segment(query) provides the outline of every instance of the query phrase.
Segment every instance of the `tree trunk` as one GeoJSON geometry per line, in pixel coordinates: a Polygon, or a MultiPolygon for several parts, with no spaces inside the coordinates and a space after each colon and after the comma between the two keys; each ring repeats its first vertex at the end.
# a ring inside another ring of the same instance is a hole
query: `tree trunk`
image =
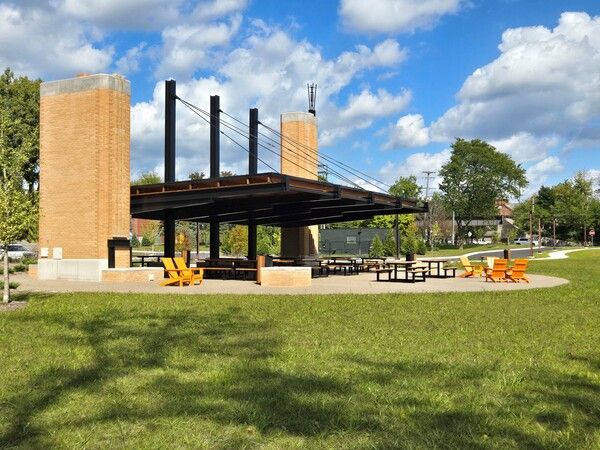
{"type": "Polygon", "coordinates": [[[5,249],[3,259],[4,274],[3,279],[4,279],[3,300],[4,303],[8,303],[10,300],[10,296],[9,275],[8,252],[8,245],[5,245],[5,249]]]}

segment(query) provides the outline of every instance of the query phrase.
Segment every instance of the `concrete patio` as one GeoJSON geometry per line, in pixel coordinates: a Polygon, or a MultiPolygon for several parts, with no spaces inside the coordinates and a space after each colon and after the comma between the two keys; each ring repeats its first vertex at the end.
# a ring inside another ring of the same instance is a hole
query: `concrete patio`
{"type": "Polygon", "coordinates": [[[338,275],[314,279],[311,287],[269,287],[261,286],[251,281],[210,279],[204,281],[201,285],[181,287],[161,287],[158,281],[134,283],[104,283],[77,281],[64,281],[60,280],[42,281],[31,278],[24,274],[14,275],[11,279],[21,284],[16,292],[113,292],[118,293],[185,294],[189,295],[210,294],[266,295],[271,294],[308,294],[312,295],[327,294],[359,294],[406,293],[465,292],[505,291],[555,287],[568,283],[567,279],[538,275],[528,275],[531,283],[486,283],[483,278],[472,279],[454,278],[443,279],[429,278],[426,282],[410,283],[375,281],[375,273],[361,273],[357,275],[338,275]]]}

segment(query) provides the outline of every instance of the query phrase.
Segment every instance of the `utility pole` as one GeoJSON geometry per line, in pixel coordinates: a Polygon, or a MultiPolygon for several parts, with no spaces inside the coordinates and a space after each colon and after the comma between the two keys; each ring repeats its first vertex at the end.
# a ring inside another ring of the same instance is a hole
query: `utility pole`
{"type": "Polygon", "coordinates": [[[452,211],[452,234],[451,241],[452,245],[455,245],[455,213],[456,212],[452,211]]]}
{"type": "Polygon", "coordinates": [[[534,256],[533,235],[533,217],[535,202],[535,196],[531,196],[531,204],[529,218],[529,231],[530,237],[529,235],[530,245],[530,257],[534,256]]]}
{"type": "MultiPolygon", "coordinates": [[[[426,184],[425,201],[429,201],[429,192],[430,180],[436,172],[434,171],[423,171],[422,173],[426,175],[426,184]]],[[[432,243],[431,229],[431,225],[430,221],[431,217],[429,213],[427,213],[426,220],[427,220],[426,231],[430,247],[432,247],[433,241],[432,243]]]]}
{"type": "Polygon", "coordinates": [[[541,218],[538,218],[538,253],[541,253],[541,218]]]}

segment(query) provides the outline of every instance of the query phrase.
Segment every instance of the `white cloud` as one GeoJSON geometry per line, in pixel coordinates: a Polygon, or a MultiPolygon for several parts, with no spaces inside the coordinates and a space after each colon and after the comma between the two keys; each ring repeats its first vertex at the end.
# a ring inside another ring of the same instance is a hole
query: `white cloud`
{"type": "Polygon", "coordinates": [[[498,150],[508,154],[518,163],[524,163],[541,160],[548,156],[548,151],[557,146],[560,141],[556,136],[544,137],[538,138],[526,132],[520,132],[505,139],[493,140],[488,142],[498,150]]]}
{"type": "Polygon", "coordinates": [[[586,129],[586,135],[593,135],[589,128],[596,129],[591,120],[600,116],[600,49],[600,17],[591,17],[585,13],[562,13],[558,26],[551,30],[544,27],[532,27],[509,29],[503,33],[499,57],[487,65],[478,69],[466,80],[458,94],[459,103],[448,111],[431,126],[432,135],[436,140],[447,141],[455,136],[470,137],[482,137],[493,140],[504,140],[521,133],[526,133],[538,139],[550,136],[557,136],[567,141],[579,135],[586,129]]]}
{"type": "Polygon", "coordinates": [[[547,179],[551,175],[559,172],[563,170],[563,166],[559,158],[555,156],[549,156],[531,166],[527,169],[526,174],[529,184],[526,191],[523,193],[522,197],[527,197],[538,190],[540,187],[547,179]]]}
{"type": "MultiPolygon", "coordinates": [[[[422,181],[424,176],[423,171],[435,171],[437,175],[444,164],[450,159],[451,153],[451,149],[446,149],[440,152],[434,153],[419,152],[411,154],[403,161],[395,163],[387,161],[379,171],[380,177],[390,185],[401,176],[405,177],[415,175],[418,180],[422,181]]],[[[437,189],[441,181],[439,177],[434,174],[434,178],[430,182],[430,194],[437,189]]],[[[423,182],[420,183],[424,186],[423,182]]]]}
{"type": "Polygon", "coordinates": [[[247,4],[247,0],[215,0],[211,1],[204,1],[197,5],[192,15],[197,20],[201,20],[205,21],[228,15],[237,13],[245,8],[247,4]]]}
{"type": "Polygon", "coordinates": [[[54,77],[63,76],[73,76],[80,72],[104,72],[111,66],[114,49],[110,46],[102,46],[96,43],[92,32],[79,24],[44,9],[31,7],[26,9],[0,3],[0,67],[9,67],[18,73],[25,73],[33,78],[47,74],[54,77]]]}
{"type": "Polygon", "coordinates": [[[147,45],[145,42],[141,42],[141,43],[127,50],[125,54],[120,58],[117,61],[115,65],[118,72],[125,75],[134,73],[138,71],[141,59],[144,57],[144,51],[147,45]]]}
{"type": "Polygon", "coordinates": [[[392,128],[388,142],[383,146],[386,148],[395,148],[418,147],[427,145],[430,141],[428,128],[425,126],[423,116],[419,114],[411,114],[400,117],[394,127],[392,128]]]}
{"type": "Polygon", "coordinates": [[[54,2],[63,13],[74,18],[93,23],[99,26],[123,29],[133,29],[156,30],[167,24],[172,23],[180,19],[180,8],[182,0],[92,0],[60,0],[54,2]]]}
{"type": "Polygon", "coordinates": [[[374,0],[370,1],[358,0],[342,0],[339,9],[339,13],[346,27],[352,30],[369,33],[384,33],[411,32],[421,28],[429,28],[436,23],[439,18],[445,15],[456,13],[464,2],[460,0],[374,0]]]}
{"type": "Polygon", "coordinates": [[[329,111],[330,117],[327,128],[321,132],[320,139],[320,145],[325,146],[330,146],[337,140],[346,136],[356,130],[370,127],[376,119],[389,116],[402,110],[410,103],[411,97],[410,91],[404,91],[397,95],[393,95],[383,89],[379,89],[376,93],[372,93],[370,90],[366,89],[357,95],[351,95],[346,106],[336,111],[329,111]]]}
{"type": "MultiPolygon", "coordinates": [[[[410,101],[410,92],[402,91],[396,94],[383,90],[373,91],[366,89],[349,97],[346,106],[338,107],[336,100],[342,89],[346,88],[360,74],[373,68],[395,65],[403,59],[403,52],[394,41],[387,40],[372,48],[360,45],[353,51],[347,51],[332,59],[324,58],[319,49],[306,41],[296,41],[283,31],[262,26],[256,29],[244,42],[242,46],[222,55],[223,62],[213,77],[193,78],[178,83],[177,88],[180,97],[208,110],[209,95],[221,94],[221,109],[246,122],[249,107],[259,107],[260,121],[279,130],[279,114],[288,111],[305,111],[307,107],[306,82],[318,83],[317,112],[321,134],[320,145],[348,135],[358,128],[367,126],[380,117],[400,111],[410,101]],[[329,129],[333,131],[328,138],[324,137],[329,129]]],[[[156,85],[152,100],[134,105],[132,109],[132,167],[136,170],[147,170],[157,166],[162,157],[164,87],[162,82],[156,85]]],[[[180,103],[178,109],[178,177],[185,177],[193,170],[208,170],[208,127],[197,117],[187,112],[180,103]]],[[[237,173],[245,173],[247,169],[247,155],[245,151],[223,139],[222,150],[222,165],[237,173]]],[[[259,156],[278,169],[278,157],[262,147],[259,156]]],[[[247,142],[230,130],[222,129],[246,146],[247,142]]]]}
{"type": "Polygon", "coordinates": [[[236,14],[227,22],[190,24],[183,24],[172,27],[165,28],[162,33],[163,46],[160,63],[156,71],[157,78],[173,77],[178,78],[189,78],[198,68],[209,66],[213,61],[211,57],[215,48],[226,46],[238,31],[242,22],[241,14],[236,14]]]}

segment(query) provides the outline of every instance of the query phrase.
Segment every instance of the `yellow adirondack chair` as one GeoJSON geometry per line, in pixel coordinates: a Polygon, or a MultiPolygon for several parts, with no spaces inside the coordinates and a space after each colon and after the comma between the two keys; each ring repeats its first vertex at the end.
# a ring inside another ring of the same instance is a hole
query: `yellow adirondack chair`
{"type": "Polygon", "coordinates": [[[182,273],[190,276],[190,282],[193,286],[195,283],[195,281],[199,281],[199,284],[202,284],[203,280],[204,268],[191,268],[187,267],[186,263],[183,257],[174,257],[173,260],[177,268],[177,269],[187,271],[182,273]]]}
{"type": "Polygon", "coordinates": [[[500,258],[494,260],[493,268],[486,268],[485,273],[486,279],[486,283],[487,281],[498,282],[507,281],[506,274],[508,267],[508,261],[505,259],[498,259],[500,258]]]}
{"type": "Polygon", "coordinates": [[[192,282],[191,275],[192,274],[189,270],[178,269],[175,265],[172,258],[162,258],[163,265],[168,276],[166,280],[160,283],[161,286],[176,285],[182,286],[185,284],[189,284],[192,282]]]}
{"type": "Polygon", "coordinates": [[[479,265],[473,265],[466,256],[461,256],[460,261],[465,271],[465,272],[458,276],[464,278],[481,276],[483,270],[483,266],[479,265]]]}
{"type": "Polygon", "coordinates": [[[506,272],[507,279],[513,282],[518,282],[523,281],[529,284],[529,280],[525,275],[529,261],[526,259],[516,259],[513,267],[506,272]]]}

